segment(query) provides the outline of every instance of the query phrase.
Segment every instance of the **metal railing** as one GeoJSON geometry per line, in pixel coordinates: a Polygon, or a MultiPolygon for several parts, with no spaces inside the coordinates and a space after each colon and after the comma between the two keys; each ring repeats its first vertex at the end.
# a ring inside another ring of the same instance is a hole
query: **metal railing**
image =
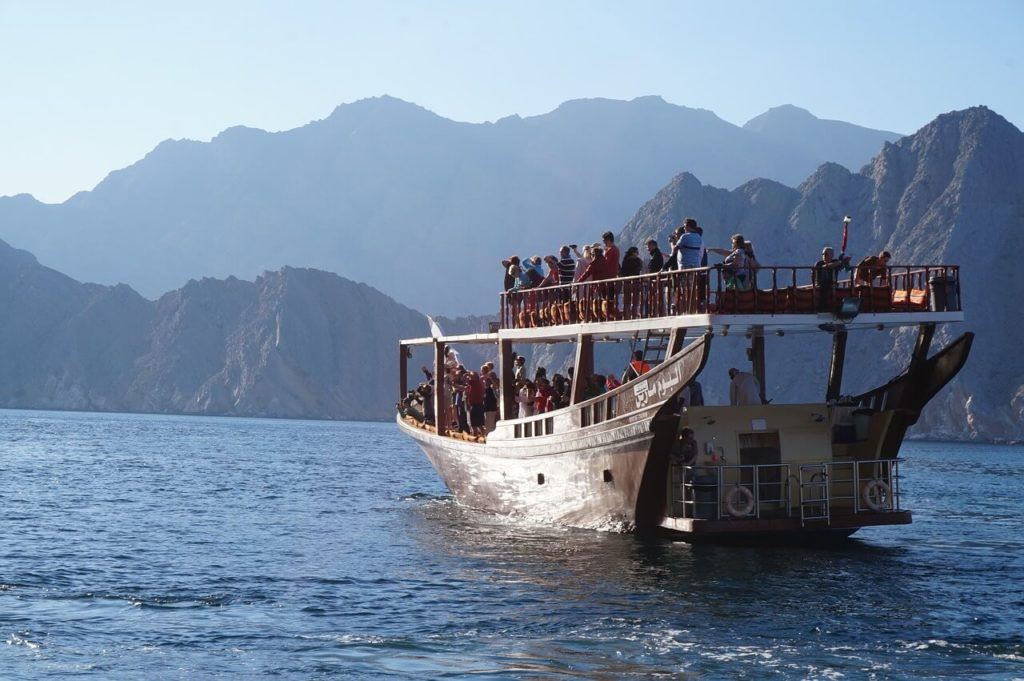
{"type": "Polygon", "coordinates": [[[509,291],[501,294],[501,328],[528,328],[592,322],[643,319],[709,312],[724,314],[789,314],[835,312],[846,298],[858,298],[859,312],[870,313],[938,311],[961,311],[959,267],[955,265],[900,266],[878,267],[869,280],[860,278],[856,268],[846,271],[828,270],[834,276],[826,277],[820,269],[804,266],[771,266],[751,268],[741,280],[733,270],[721,266],[662,272],[637,276],[509,291]],[[941,293],[934,290],[941,285],[941,293]]]}
{"type": "Polygon", "coordinates": [[[706,520],[780,518],[800,518],[802,524],[813,522],[829,523],[833,516],[902,511],[899,467],[900,459],[873,459],[873,460],[795,464],[732,465],[714,466],[670,466],[670,513],[672,517],[706,520]]]}

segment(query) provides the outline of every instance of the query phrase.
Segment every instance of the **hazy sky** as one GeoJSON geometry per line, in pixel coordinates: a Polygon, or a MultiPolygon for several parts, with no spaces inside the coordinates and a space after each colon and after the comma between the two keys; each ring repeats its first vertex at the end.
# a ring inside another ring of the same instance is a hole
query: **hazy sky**
{"type": "Polygon", "coordinates": [[[409,100],[456,120],[477,121],[547,112],[566,99],[598,96],[624,99],[658,93],[673,103],[710,109],[737,125],[772,106],[791,102],[822,116],[900,132],[912,132],[942,112],[983,103],[1024,129],[1024,0],[987,0],[983,2],[709,2],[451,2],[440,0],[405,2],[234,2],[222,0],[159,2],[0,1],[0,195],[28,192],[45,201],[60,201],[79,190],[90,189],[111,170],[131,164],[165,138],[208,139],[228,126],[240,124],[272,130],[288,129],[325,116],[340,103],[385,93],[409,100]]]}

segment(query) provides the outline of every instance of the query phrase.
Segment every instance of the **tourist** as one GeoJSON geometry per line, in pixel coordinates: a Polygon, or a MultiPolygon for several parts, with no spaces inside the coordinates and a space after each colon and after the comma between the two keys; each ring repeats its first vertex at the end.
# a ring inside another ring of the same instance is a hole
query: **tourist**
{"type": "Polygon", "coordinates": [[[544,257],[544,262],[548,267],[548,272],[538,287],[549,287],[559,285],[560,277],[560,267],[558,259],[554,255],[549,255],[544,257]]]}
{"type": "Polygon", "coordinates": [[[611,391],[618,387],[622,385],[622,382],[611,373],[606,376],[605,382],[605,386],[607,391],[611,391]]]}
{"type": "Polygon", "coordinates": [[[589,267],[593,260],[593,246],[589,245],[585,245],[582,254],[578,251],[575,245],[572,246],[573,250],[577,257],[574,273],[574,283],[579,281],[582,275],[589,267]]]}
{"type": "Polygon", "coordinates": [[[495,428],[499,413],[499,407],[498,396],[500,393],[500,381],[497,376],[492,373],[488,375],[485,382],[485,386],[483,406],[484,410],[484,423],[485,433],[493,432],[495,428]]]}
{"type": "Polygon", "coordinates": [[[630,246],[627,250],[623,258],[622,263],[619,269],[618,277],[626,277],[637,276],[641,274],[643,270],[643,262],[639,255],[638,248],[634,246],[630,246]]]}
{"type": "Polygon", "coordinates": [[[665,260],[662,269],[664,271],[673,271],[679,269],[679,255],[678,242],[682,232],[681,228],[669,233],[668,242],[668,248],[669,256],[665,260]]]}
{"type": "Polygon", "coordinates": [[[748,288],[755,289],[758,287],[758,272],[760,265],[756,257],[752,243],[746,240],[744,242],[744,249],[746,257],[746,264],[748,275],[748,288]]]}
{"type": "Polygon", "coordinates": [[[519,418],[533,416],[535,412],[535,408],[534,404],[536,397],[536,388],[534,383],[530,381],[524,381],[520,389],[517,397],[517,401],[519,405],[519,418]]]}
{"type": "Polygon", "coordinates": [[[730,378],[729,396],[730,406],[745,406],[762,404],[760,393],[761,388],[757,379],[753,374],[742,372],[735,368],[731,368],[727,371],[730,378]]]}
{"type": "Polygon", "coordinates": [[[546,368],[540,365],[535,371],[534,382],[547,378],[546,372],[546,368]]]}
{"type": "Polygon", "coordinates": [[[834,249],[830,246],[824,246],[821,259],[815,263],[813,271],[813,284],[818,293],[818,311],[830,311],[832,307],[832,301],[835,288],[838,282],[839,270],[848,265],[850,258],[844,255],[837,259],[834,255],[834,249]]]}
{"type": "Polygon", "coordinates": [[[698,446],[694,436],[694,431],[690,428],[683,428],[680,432],[670,452],[671,463],[675,466],[680,467],[692,465],[696,459],[698,451],[698,446]]]}
{"type": "Polygon", "coordinates": [[[545,377],[540,377],[535,383],[536,387],[535,406],[535,414],[543,414],[551,409],[551,401],[552,392],[549,380],[545,377]]]}
{"type": "Polygon", "coordinates": [[[880,278],[884,282],[888,282],[888,266],[891,259],[891,254],[887,251],[882,251],[878,256],[866,256],[856,267],[854,275],[854,285],[873,286],[875,278],[880,278]]]}
{"type": "Polygon", "coordinates": [[[467,373],[462,369],[457,369],[452,380],[452,405],[454,410],[455,422],[459,431],[465,433],[469,433],[471,429],[468,422],[466,406],[467,373]]]}
{"type": "Polygon", "coordinates": [[[607,231],[602,235],[605,257],[608,261],[608,266],[610,270],[610,274],[608,278],[613,278],[618,276],[619,272],[619,261],[620,255],[618,247],[614,244],[614,235],[611,231],[607,231]]]}
{"type": "Polygon", "coordinates": [[[511,259],[506,259],[501,261],[504,274],[503,291],[507,292],[513,290],[515,286],[516,276],[511,271],[512,264],[511,259]]]}
{"type": "Polygon", "coordinates": [[[525,380],[525,366],[526,358],[522,355],[518,355],[514,361],[514,379],[517,383],[520,381],[525,380]]]}
{"type": "Polygon", "coordinates": [[[507,274],[513,281],[512,290],[519,290],[529,287],[529,280],[522,266],[520,259],[516,254],[509,258],[510,265],[507,274]]]}
{"type": "Polygon", "coordinates": [[[528,288],[535,288],[541,285],[545,278],[542,267],[542,260],[539,255],[535,255],[522,264],[528,283],[528,288]]]}
{"type": "Polygon", "coordinates": [[[558,264],[559,268],[559,285],[568,285],[574,283],[575,279],[576,266],[576,262],[572,257],[570,253],[570,248],[575,249],[577,245],[573,244],[572,246],[564,245],[560,247],[558,264]]]}
{"type": "Polygon", "coordinates": [[[559,373],[555,373],[551,380],[552,394],[551,398],[552,408],[557,409],[563,408],[569,405],[569,398],[567,390],[566,378],[559,373]]]}
{"type": "Polygon", "coordinates": [[[602,248],[595,246],[592,250],[593,260],[580,277],[578,281],[582,282],[591,279],[595,281],[606,280],[615,277],[618,267],[618,263],[613,261],[606,256],[602,248]]]}
{"type": "Polygon", "coordinates": [[[484,401],[485,387],[478,375],[474,372],[467,372],[464,383],[465,403],[469,416],[469,425],[473,436],[485,436],[484,401]]]}
{"type": "Polygon", "coordinates": [[[712,248],[708,251],[725,256],[722,263],[722,276],[728,290],[747,290],[749,287],[746,251],[744,245],[744,237],[740,234],[733,234],[730,249],[712,248]]]}
{"type": "Polygon", "coordinates": [[[622,381],[624,383],[633,380],[650,371],[650,365],[644,361],[644,352],[640,350],[633,351],[633,357],[623,374],[622,381]]]}
{"type": "Polygon", "coordinates": [[[679,269],[692,269],[700,267],[705,250],[702,236],[698,231],[699,227],[695,218],[686,218],[682,226],[682,231],[678,236],[676,247],[678,254],[678,263],[679,269]]]}
{"type": "Polygon", "coordinates": [[[664,266],[664,257],[659,248],[657,241],[652,238],[645,243],[649,254],[649,259],[647,267],[647,273],[653,273],[660,272],[664,266]]]}

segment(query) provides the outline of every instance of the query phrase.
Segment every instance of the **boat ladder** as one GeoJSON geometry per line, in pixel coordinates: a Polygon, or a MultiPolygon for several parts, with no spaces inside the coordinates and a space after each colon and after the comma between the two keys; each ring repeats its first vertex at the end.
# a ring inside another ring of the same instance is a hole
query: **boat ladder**
{"type": "Polygon", "coordinates": [[[828,525],[830,521],[829,476],[827,464],[802,464],[799,469],[801,527],[805,526],[807,522],[825,521],[828,525]]]}
{"type": "MultiPolygon", "coordinates": [[[[647,331],[643,341],[643,361],[647,363],[652,368],[662,363],[668,350],[670,341],[670,337],[668,333],[653,331],[647,331]]],[[[639,349],[640,339],[638,336],[634,338],[634,350],[639,349]]]]}

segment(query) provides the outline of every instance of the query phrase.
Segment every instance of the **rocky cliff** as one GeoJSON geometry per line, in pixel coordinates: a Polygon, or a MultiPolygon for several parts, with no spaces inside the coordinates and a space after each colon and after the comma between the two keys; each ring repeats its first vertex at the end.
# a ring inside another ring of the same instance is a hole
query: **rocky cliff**
{"type": "MultiPolygon", "coordinates": [[[[853,216],[849,250],[856,259],[887,248],[899,264],[951,263],[960,265],[966,323],[940,331],[936,344],[969,329],[978,333],[972,356],[962,374],[926,409],[915,435],[959,439],[1024,440],[1024,359],[1017,351],[1019,321],[1024,310],[1024,279],[1016,273],[1016,265],[1024,248],[1024,134],[1000,116],[983,107],[944,114],[916,133],[884,146],[880,154],[857,174],[835,164],[823,165],[796,189],[769,180],[755,180],[731,191],[704,185],[691,174],[679,175],[638,211],[622,232],[623,244],[639,243],[654,235],[664,243],[669,230],[688,214],[697,217],[705,228],[705,240],[712,246],[727,247],[730,235],[738,231],[754,242],[761,263],[814,264],[824,243],[838,246],[843,215],[853,216]]],[[[799,395],[820,397],[824,393],[826,347],[807,347],[823,339],[786,339],[770,340],[768,352],[776,352],[775,375],[769,375],[770,393],[786,400],[799,395]]],[[[851,338],[850,367],[844,392],[857,392],[901,369],[914,337],[906,331],[895,333],[866,332],[851,338]]],[[[743,361],[739,354],[719,353],[704,374],[712,394],[721,393],[726,363],[743,361]]]]}
{"type": "MultiPolygon", "coordinates": [[[[254,281],[201,279],[150,302],[125,285],[110,287],[81,283],[39,264],[33,256],[0,242],[0,315],[7,329],[0,339],[0,407],[155,412],[307,418],[376,419],[389,417],[397,390],[396,340],[430,334],[425,317],[371,288],[322,271],[290,268],[265,273],[254,281]]],[[[444,320],[448,331],[476,330],[485,320],[444,320]]]]}
{"type": "MultiPolygon", "coordinates": [[[[731,188],[755,176],[796,183],[824,161],[850,158],[856,169],[880,149],[879,137],[895,139],[896,135],[849,126],[828,135],[822,145],[810,147],[778,131],[783,120],[746,129],[722,120],[709,111],[672,105],[655,96],[627,102],[595,99],[567,102],[548,114],[481,124],[458,123],[394,98],[382,97],[340,106],[327,118],[279,134],[235,126],[210,141],[167,140],[134,165],[112,173],[97,186],[58,205],[44,205],[27,196],[0,198],[0,237],[32,252],[49,265],[80,280],[104,283],[127,282],[147,297],[154,297],[191,278],[239,276],[245,278],[286,265],[322,268],[374,286],[397,299],[433,314],[493,313],[500,280],[496,264],[502,256],[553,252],[562,241],[593,241],[604,230],[623,224],[642,202],[680,170],[687,169],[716,184],[731,188]]],[[[788,127],[815,126],[817,119],[808,114],[788,127]]]]}

